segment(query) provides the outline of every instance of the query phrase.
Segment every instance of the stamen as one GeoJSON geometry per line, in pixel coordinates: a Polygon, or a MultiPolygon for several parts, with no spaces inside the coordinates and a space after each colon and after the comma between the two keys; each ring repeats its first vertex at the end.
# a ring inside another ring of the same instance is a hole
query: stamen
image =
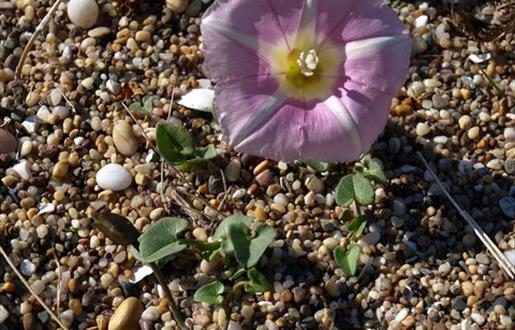
{"type": "Polygon", "coordinates": [[[306,52],[303,52],[305,51],[300,52],[299,56],[296,62],[301,72],[304,76],[309,77],[313,75],[314,71],[317,67],[319,60],[319,59],[315,50],[313,49],[312,49],[306,52]]]}

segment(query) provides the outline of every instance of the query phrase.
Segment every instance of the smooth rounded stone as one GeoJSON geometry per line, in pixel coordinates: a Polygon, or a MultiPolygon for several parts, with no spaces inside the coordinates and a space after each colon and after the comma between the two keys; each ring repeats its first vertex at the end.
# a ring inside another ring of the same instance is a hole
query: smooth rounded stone
{"type": "Polygon", "coordinates": [[[14,152],[17,150],[17,141],[15,137],[8,130],[1,128],[0,129],[0,154],[14,152]]]}
{"type": "Polygon", "coordinates": [[[26,313],[28,314],[23,314],[22,320],[23,328],[25,330],[30,330],[37,329],[36,325],[36,321],[35,316],[31,313],[26,313]]]}
{"type": "Polygon", "coordinates": [[[431,132],[430,126],[425,123],[418,123],[416,127],[416,132],[417,136],[424,136],[431,132]]]}
{"type": "Polygon", "coordinates": [[[399,311],[395,317],[395,321],[400,322],[402,321],[408,316],[409,312],[409,308],[403,308],[403,309],[399,311]]]}
{"type": "Polygon", "coordinates": [[[120,153],[126,156],[132,156],[137,152],[138,148],[138,141],[134,133],[132,126],[127,121],[121,120],[115,123],[115,125],[113,128],[113,133],[112,133],[114,145],[120,153]]]}
{"type": "Polygon", "coordinates": [[[69,168],[69,164],[67,160],[61,160],[57,162],[53,168],[52,172],[52,176],[56,178],[62,179],[63,178],[67,175],[69,168]]]}
{"type": "Polygon", "coordinates": [[[22,160],[17,164],[13,166],[13,170],[17,172],[20,176],[21,178],[25,180],[30,180],[28,179],[32,178],[32,174],[29,163],[27,160],[22,160]]]}
{"type": "Polygon", "coordinates": [[[20,150],[20,154],[21,156],[25,156],[31,153],[32,149],[32,141],[28,140],[27,140],[23,142],[21,147],[20,150]]]}
{"type": "Polygon", "coordinates": [[[255,178],[256,182],[261,186],[266,187],[264,186],[268,186],[274,182],[274,180],[272,172],[271,173],[270,169],[266,169],[266,170],[258,174],[255,178]]]}
{"type": "Polygon", "coordinates": [[[237,158],[232,158],[227,165],[224,170],[224,174],[227,181],[231,182],[235,182],[239,179],[241,170],[241,163],[239,159],[237,158]]]}
{"type": "Polygon", "coordinates": [[[202,241],[206,241],[208,237],[207,233],[206,233],[205,229],[204,229],[200,227],[196,227],[192,232],[193,236],[198,240],[202,241]]]}
{"type": "Polygon", "coordinates": [[[473,140],[477,138],[478,137],[480,132],[480,128],[478,126],[474,126],[467,131],[467,135],[469,139],[473,140]]]}
{"type": "Polygon", "coordinates": [[[428,45],[426,41],[420,36],[415,36],[413,39],[412,45],[413,53],[416,54],[421,54],[427,51],[428,49],[428,45]]]}
{"type": "Polygon", "coordinates": [[[50,110],[45,106],[41,106],[36,113],[36,116],[41,122],[48,123],[50,122],[51,114],[50,110]]]}
{"type": "Polygon", "coordinates": [[[306,178],[305,183],[305,184],[308,190],[317,193],[321,193],[324,189],[325,187],[323,182],[319,178],[314,175],[310,175],[306,178]]]}
{"type": "Polygon", "coordinates": [[[68,117],[70,112],[69,108],[65,106],[57,106],[52,109],[52,114],[56,116],[60,119],[62,120],[68,117]]]}
{"type": "Polygon", "coordinates": [[[443,135],[439,135],[441,136],[437,136],[433,138],[433,141],[438,144],[446,144],[448,141],[448,137],[443,135]]]}
{"type": "Polygon", "coordinates": [[[400,217],[404,216],[407,212],[407,207],[405,201],[401,199],[398,198],[393,201],[392,210],[392,212],[394,216],[400,217]]]}
{"type": "Polygon", "coordinates": [[[452,304],[452,308],[460,312],[466,309],[467,307],[467,298],[463,295],[459,295],[454,298],[452,304]]]}
{"type": "Polygon", "coordinates": [[[248,318],[252,317],[254,313],[254,309],[249,305],[248,304],[244,304],[241,308],[241,309],[240,313],[243,318],[248,318]]]}
{"type": "Polygon", "coordinates": [[[458,164],[458,172],[461,174],[467,174],[471,172],[473,168],[473,162],[467,159],[462,159],[458,164]]]}
{"type": "Polygon", "coordinates": [[[96,180],[98,185],[103,189],[109,189],[114,191],[118,191],[123,190],[129,187],[132,182],[132,178],[129,172],[122,166],[118,164],[111,163],[106,165],[99,170],[96,175],[96,180]]]}
{"type": "Polygon", "coordinates": [[[425,87],[422,81],[415,81],[408,86],[407,93],[409,96],[416,99],[419,96],[425,91],[425,87]]]}
{"type": "Polygon", "coordinates": [[[56,106],[60,104],[62,100],[62,96],[61,92],[57,89],[52,89],[54,90],[51,90],[47,97],[48,103],[52,106],[56,106]]]}
{"type": "Polygon", "coordinates": [[[423,27],[427,24],[428,20],[428,16],[426,15],[419,15],[415,20],[414,24],[415,28],[419,28],[423,27]]]}
{"type": "Polygon", "coordinates": [[[129,297],[124,300],[116,309],[109,321],[108,330],[139,330],[140,328],[138,322],[143,312],[143,306],[137,298],[133,297],[129,297]]]}
{"type": "Polygon", "coordinates": [[[29,260],[27,259],[25,259],[21,261],[20,265],[20,269],[22,273],[23,274],[30,277],[36,270],[36,265],[29,260]]]}
{"type": "Polygon", "coordinates": [[[432,95],[432,99],[433,107],[439,110],[440,109],[442,109],[448,106],[448,100],[437,94],[432,95]]]}
{"type": "Polygon", "coordinates": [[[374,231],[369,233],[360,239],[359,238],[358,244],[361,246],[375,245],[376,244],[379,242],[381,235],[379,231],[374,231]]]}
{"type": "Polygon", "coordinates": [[[515,127],[506,127],[504,130],[504,137],[506,142],[511,142],[515,141],[515,127]]]}
{"type": "Polygon", "coordinates": [[[141,316],[142,319],[148,321],[154,322],[155,321],[160,318],[161,313],[159,307],[155,306],[150,306],[145,309],[141,316]]]}
{"type": "Polygon", "coordinates": [[[510,219],[514,219],[515,217],[515,198],[511,196],[506,196],[502,198],[501,198],[499,202],[499,205],[503,213],[510,219]]]}
{"type": "Polygon", "coordinates": [[[438,271],[443,275],[446,275],[451,271],[452,267],[450,263],[448,262],[446,262],[442,264],[438,267],[438,271]]]}
{"type": "Polygon", "coordinates": [[[499,159],[491,159],[486,165],[488,168],[496,170],[501,170],[503,168],[503,164],[501,160],[499,159]]]}
{"type": "Polygon", "coordinates": [[[339,245],[340,241],[340,240],[334,237],[331,237],[324,239],[322,243],[326,247],[330,250],[333,250],[339,245]]]}
{"type": "Polygon", "coordinates": [[[274,203],[279,204],[286,207],[289,203],[288,199],[283,193],[279,193],[275,195],[273,199],[274,203]]]}
{"type": "Polygon", "coordinates": [[[509,174],[515,174],[515,159],[507,159],[504,164],[505,171],[509,174]]]}
{"type": "Polygon", "coordinates": [[[25,301],[20,304],[20,314],[23,315],[31,312],[32,310],[32,304],[26,301],[25,301]]]}
{"type": "Polygon", "coordinates": [[[479,313],[472,313],[470,316],[471,318],[476,324],[481,325],[485,322],[485,317],[479,313]]]}
{"type": "Polygon", "coordinates": [[[0,304],[0,325],[4,323],[9,317],[9,313],[7,309],[4,306],[0,304]]]}
{"type": "Polygon", "coordinates": [[[189,2],[188,0],[166,0],[166,4],[168,8],[174,12],[179,13],[181,13],[185,11],[188,6],[189,2]]]}
{"type": "Polygon", "coordinates": [[[99,12],[99,8],[95,0],[71,0],[67,6],[67,14],[71,22],[75,25],[79,27],[87,29],[92,27],[96,22],[98,18],[99,12]]]}
{"type": "Polygon", "coordinates": [[[95,38],[101,37],[110,33],[111,33],[111,29],[107,27],[103,27],[97,27],[92,29],[88,31],[88,36],[95,38]]]}
{"type": "Polygon", "coordinates": [[[36,280],[31,284],[31,288],[35,291],[34,292],[39,295],[45,290],[45,283],[41,280],[36,280]]]}

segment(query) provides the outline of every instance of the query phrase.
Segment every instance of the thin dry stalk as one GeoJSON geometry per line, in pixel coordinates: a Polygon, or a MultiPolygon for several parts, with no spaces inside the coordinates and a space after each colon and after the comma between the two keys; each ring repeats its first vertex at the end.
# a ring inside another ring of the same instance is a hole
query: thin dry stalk
{"type": "Polygon", "coordinates": [[[61,94],[65,100],[69,105],[72,109],[73,112],[76,113],[77,113],[77,110],[76,109],[69,99],[60,88],[57,88],[58,90],[61,94]]]}
{"type": "Polygon", "coordinates": [[[460,207],[460,206],[454,199],[447,190],[421,153],[417,151],[417,154],[427,169],[435,179],[438,185],[442,191],[449,200],[467,222],[473,229],[474,233],[478,236],[481,241],[498,262],[500,267],[506,272],[510,279],[514,280],[515,276],[515,268],[509,261],[506,257],[497,247],[489,237],[484,231],[466,211],[460,207]]]}
{"type": "Polygon", "coordinates": [[[4,249],[0,245],[0,252],[8,264],[26,288],[35,298],[40,304],[49,314],[56,323],[63,329],[68,330],[68,327],[65,326],[59,318],[52,310],[43,300],[41,297],[34,292],[30,285],[12,262],[7,254],[4,249]]]}
{"type": "Polygon", "coordinates": [[[24,49],[21,56],[16,68],[15,75],[18,79],[20,77],[23,65],[24,65],[26,58],[39,34],[43,31],[53,15],[57,9],[62,0],[56,0],[56,1],[42,20],[38,25],[35,30],[24,49]]]}

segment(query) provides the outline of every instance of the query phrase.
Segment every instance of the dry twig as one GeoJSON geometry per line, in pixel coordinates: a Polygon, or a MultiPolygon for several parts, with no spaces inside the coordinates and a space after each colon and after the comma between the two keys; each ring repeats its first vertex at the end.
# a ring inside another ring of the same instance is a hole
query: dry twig
{"type": "Polygon", "coordinates": [[[474,233],[478,236],[481,241],[498,262],[501,268],[506,272],[510,279],[514,280],[515,276],[515,268],[509,261],[503,253],[499,250],[495,244],[484,231],[475,221],[469,214],[469,213],[460,207],[460,206],[454,199],[447,190],[421,153],[417,151],[417,154],[427,169],[435,179],[438,185],[442,191],[449,200],[467,222],[473,229],[474,233]]]}

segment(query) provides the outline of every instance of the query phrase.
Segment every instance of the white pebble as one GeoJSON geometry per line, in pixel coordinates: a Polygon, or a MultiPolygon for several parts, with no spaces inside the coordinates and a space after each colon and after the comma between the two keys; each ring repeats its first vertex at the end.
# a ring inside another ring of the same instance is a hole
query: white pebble
{"type": "Polygon", "coordinates": [[[101,188],[105,189],[109,189],[114,191],[118,191],[123,190],[129,187],[132,182],[132,178],[129,172],[122,166],[118,164],[107,164],[98,171],[96,175],[96,179],[97,183],[101,188]]]}
{"type": "Polygon", "coordinates": [[[13,166],[14,171],[15,171],[19,174],[21,178],[25,180],[30,180],[28,179],[32,178],[32,174],[30,168],[30,166],[27,160],[22,160],[21,162],[13,166]]]}
{"type": "Polygon", "coordinates": [[[99,9],[97,3],[93,0],[71,0],[68,4],[67,9],[67,13],[70,20],[73,24],[79,27],[84,28],[90,28],[96,23],[99,13],[99,9]]]}

